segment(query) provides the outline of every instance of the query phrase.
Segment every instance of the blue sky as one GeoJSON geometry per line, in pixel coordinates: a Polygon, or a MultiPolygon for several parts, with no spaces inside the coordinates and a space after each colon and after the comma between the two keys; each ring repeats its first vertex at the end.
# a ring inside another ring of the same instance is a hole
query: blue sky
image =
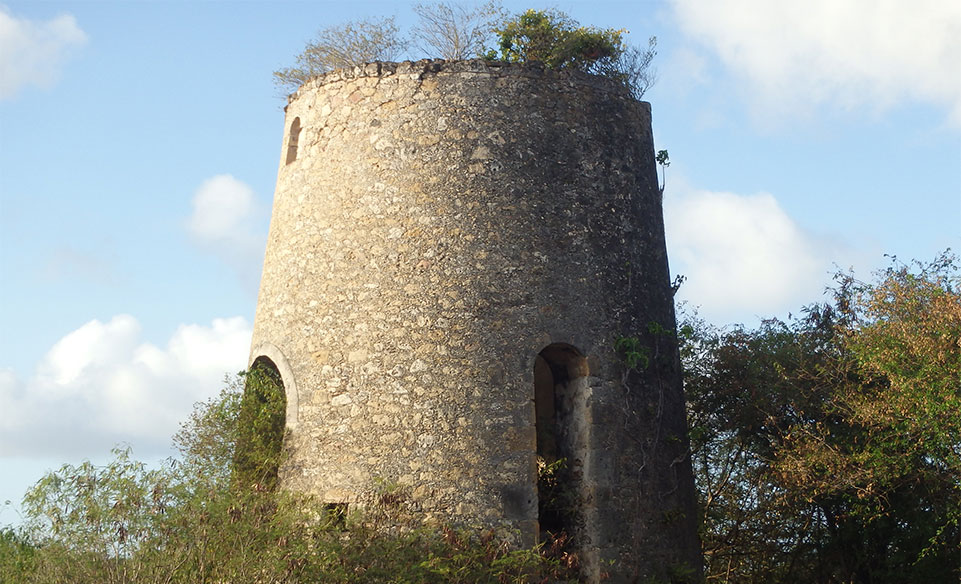
{"type": "MultiPolygon", "coordinates": [[[[166,454],[169,438],[195,402],[216,394],[224,376],[245,366],[283,129],[283,101],[272,83],[271,72],[289,64],[318,29],[357,18],[395,14],[404,29],[416,21],[407,3],[387,2],[90,2],[6,2],[0,9],[0,500],[16,500],[46,470],[85,458],[101,461],[115,443],[132,444],[135,456],[153,460],[166,454]]],[[[664,204],[672,272],[688,277],[679,295],[717,325],[783,315],[819,298],[837,267],[852,268],[865,277],[886,263],[885,254],[925,260],[961,243],[961,4],[955,1],[849,0],[770,2],[748,0],[627,2],[598,0],[540,5],[507,1],[508,11],[556,6],[584,24],[628,29],[637,44],[657,35],[659,81],[644,98],[652,102],[656,148],[671,151],[664,204]]],[[[0,524],[19,521],[14,507],[0,507],[0,524]]]]}

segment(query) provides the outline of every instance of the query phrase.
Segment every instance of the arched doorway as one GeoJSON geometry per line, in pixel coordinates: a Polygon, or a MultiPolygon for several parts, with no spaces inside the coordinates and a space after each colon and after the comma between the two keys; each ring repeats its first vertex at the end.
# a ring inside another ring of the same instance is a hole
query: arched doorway
{"type": "Polygon", "coordinates": [[[286,395],[283,381],[275,363],[264,355],[256,359],[245,375],[245,381],[238,419],[238,430],[234,453],[233,480],[245,488],[262,488],[270,490],[276,487],[285,431],[286,413],[286,395]]]}
{"type": "Polygon", "coordinates": [[[569,344],[554,343],[544,348],[534,360],[534,389],[536,446],[538,470],[538,519],[542,539],[561,536],[572,537],[584,520],[581,511],[583,497],[582,480],[587,454],[587,423],[586,402],[588,390],[587,380],[589,373],[587,360],[578,349],[569,344]]]}

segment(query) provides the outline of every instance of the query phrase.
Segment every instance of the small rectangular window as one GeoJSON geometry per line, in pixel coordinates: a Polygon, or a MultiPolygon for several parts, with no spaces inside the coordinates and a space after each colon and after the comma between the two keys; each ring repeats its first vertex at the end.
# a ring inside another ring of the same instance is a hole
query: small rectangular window
{"type": "Polygon", "coordinates": [[[326,503],[324,507],[326,514],[326,520],[329,528],[347,532],[348,503],[326,503]]]}

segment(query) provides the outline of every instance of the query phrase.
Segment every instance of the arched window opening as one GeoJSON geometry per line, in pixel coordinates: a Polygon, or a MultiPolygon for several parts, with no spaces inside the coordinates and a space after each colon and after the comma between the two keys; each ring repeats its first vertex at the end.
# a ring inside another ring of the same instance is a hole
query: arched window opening
{"type": "Polygon", "coordinates": [[[272,490],[276,487],[284,437],[286,417],[286,398],[284,384],[276,365],[269,358],[262,356],[257,358],[245,376],[245,384],[238,417],[238,430],[234,453],[233,475],[235,483],[241,487],[272,490]]]}
{"type": "Polygon", "coordinates": [[[288,141],[286,160],[285,164],[289,164],[295,160],[296,160],[298,151],[299,135],[301,131],[300,118],[296,117],[291,124],[288,141]]]}
{"type": "Polygon", "coordinates": [[[589,374],[586,359],[574,346],[555,342],[543,349],[534,360],[534,387],[536,445],[538,472],[538,518],[542,540],[572,535],[579,521],[580,495],[580,479],[585,456],[586,441],[582,435],[583,422],[584,380],[589,374]]]}

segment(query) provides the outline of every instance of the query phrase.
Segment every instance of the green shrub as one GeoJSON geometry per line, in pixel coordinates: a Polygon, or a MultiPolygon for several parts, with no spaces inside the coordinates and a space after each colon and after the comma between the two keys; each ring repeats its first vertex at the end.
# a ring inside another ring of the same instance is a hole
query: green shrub
{"type": "Polygon", "coordinates": [[[174,440],[183,457],[152,470],[132,458],[129,449],[114,449],[114,459],[103,466],[85,462],[48,473],[29,491],[24,501],[25,525],[24,530],[0,529],[0,583],[34,584],[67,583],[137,584],[229,582],[233,584],[354,583],[517,583],[573,580],[574,572],[538,548],[517,550],[495,531],[460,527],[424,525],[415,513],[404,489],[386,481],[372,486],[372,496],[345,523],[322,502],[308,496],[265,488],[274,485],[283,429],[283,387],[269,367],[257,368],[234,381],[216,398],[197,406],[174,440]],[[237,462],[249,465],[246,469],[230,468],[237,462]],[[234,449],[249,448],[247,454],[239,455],[234,449]]]}
{"type": "Polygon", "coordinates": [[[35,547],[24,532],[8,527],[0,528],[0,582],[4,583],[23,582],[36,571],[37,555],[35,547]]]}
{"type": "Polygon", "coordinates": [[[233,471],[234,481],[243,488],[252,488],[272,490],[276,487],[281,459],[286,415],[286,398],[282,381],[276,370],[269,365],[256,365],[244,374],[245,381],[243,396],[241,400],[237,424],[237,435],[233,461],[233,471]]]}
{"type": "Polygon", "coordinates": [[[647,50],[641,50],[625,43],[624,36],[627,31],[623,29],[602,29],[580,26],[578,22],[562,12],[555,10],[541,11],[531,9],[508,19],[493,28],[497,36],[498,48],[487,51],[486,58],[490,60],[517,63],[539,62],[552,69],[573,69],[612,78],[627,87],[635,98],[640,99],[656,80],[656,72],[651,65],[656,54],[656,37],[650,37],[647,50]]]}

